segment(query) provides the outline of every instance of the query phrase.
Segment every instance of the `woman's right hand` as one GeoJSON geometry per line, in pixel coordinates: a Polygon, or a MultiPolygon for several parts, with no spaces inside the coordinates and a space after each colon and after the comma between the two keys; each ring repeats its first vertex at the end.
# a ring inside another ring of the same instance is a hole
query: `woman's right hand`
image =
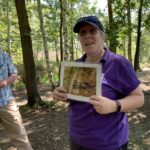
{"type": "Polygon", "coordinates": [[[55,88],[55,89],[52,94],[53,99],[57,101],[62,101],[67,102],[67,98],[68,100],[67,95],[66,91],[67,93],[66,89],[65,89],[62,87],[59,87],[55,88]]]}

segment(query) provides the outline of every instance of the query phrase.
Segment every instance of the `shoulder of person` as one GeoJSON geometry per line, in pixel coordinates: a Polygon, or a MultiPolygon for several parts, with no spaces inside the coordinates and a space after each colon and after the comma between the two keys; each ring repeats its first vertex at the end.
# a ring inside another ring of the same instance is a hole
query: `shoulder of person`
{"type": "Polygon", "coordinates": [[[0,47],[0,55],[5,56],[3,57],[7,56],[8,58],[8,56],[7,52],[3,51],[0,47]]]}
{"type": "Polygon", "coordinates": [[[3,64],[8,56],[7,55],[6,51],[5,53],[0,47],[0,63],[3,64]]]}
{"type": "Polygon", "coordinates": [[[127,65],[132,65],[130,61],[128,59],[121,55],[119,54],[113,53],[110,55],[114,55],[110,57],[111,60],[114,65],[120,66],[124,65],[122,66],[127,65]]]}

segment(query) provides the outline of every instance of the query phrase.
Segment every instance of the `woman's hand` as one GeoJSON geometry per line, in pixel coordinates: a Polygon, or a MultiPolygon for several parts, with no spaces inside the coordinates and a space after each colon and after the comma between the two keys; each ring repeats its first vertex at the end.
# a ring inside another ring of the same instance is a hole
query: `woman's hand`
{"type": "Polygon", "coordinates": [[[102,96],[94,96],[96,95],[90,97],[90,103],[92,104],[96,111],[97,112],[101,114],[108,114],[116,111],[117,106],[115,101],[112,100],[102,96]]]}
{"type": "Polygon", "coordinates": [[[65,89],[62,87],[59,87],[55,88],[55,89],[52,94],[53,99],[57,101],[62,101],[67,102],[67,98],[68,100],[67,95],[66,91],[67,93],[66,89],[65,89]]]}

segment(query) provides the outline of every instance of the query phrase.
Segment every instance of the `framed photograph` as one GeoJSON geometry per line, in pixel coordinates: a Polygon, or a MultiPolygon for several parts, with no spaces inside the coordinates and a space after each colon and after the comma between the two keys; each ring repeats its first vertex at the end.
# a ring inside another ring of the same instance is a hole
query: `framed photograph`
{"type": "Polygon", "coordinates": [[[61,62],[61,73],[60,82],[60,86],[65,88],[67,91],[67,95],[69,99],[80,101],[89,102],[89,97],[93,95],[101,95],[101,65],[99,64],[90,64],[79,62],[61,62]]]}

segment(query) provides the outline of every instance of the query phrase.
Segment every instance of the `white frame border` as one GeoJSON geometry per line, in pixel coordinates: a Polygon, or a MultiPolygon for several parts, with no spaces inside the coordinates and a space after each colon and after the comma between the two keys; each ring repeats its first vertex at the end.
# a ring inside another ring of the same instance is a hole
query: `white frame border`
{"type": "MultiPolygon", "coordinates": [[[[64,68],[68,66],[75,67],[86,67],[90,68],[88,67],[92,68],[95,67],[93,68],[97,68],[96,79],[96,95],[99,96],[101,95],[101,65],[99,64],[91,64],[80,62],[61,62],[61,66],[60,79],[60,86],[63,87],[64,72],[64,68]]],[[[78,101],[89,102],[90,98],[85,96],[79,96],[72,94],[67,94],[68,98],[74,100],[78,101]]]]}

